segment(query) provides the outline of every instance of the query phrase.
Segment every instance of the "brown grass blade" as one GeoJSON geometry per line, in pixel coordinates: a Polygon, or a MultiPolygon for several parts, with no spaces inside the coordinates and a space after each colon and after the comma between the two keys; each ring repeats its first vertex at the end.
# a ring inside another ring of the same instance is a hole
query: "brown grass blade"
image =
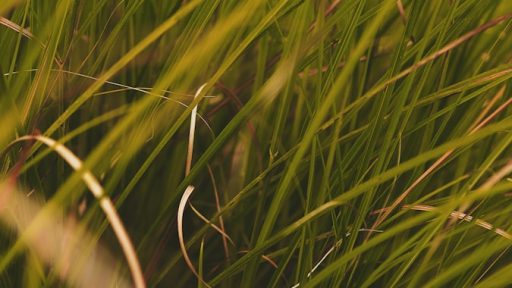
{"type": "Polygon", "coordinates": [[[187,251],[183,233],[183,219],[184,211],[190,197],[194,190],[194,186],[189,185],[183,194],[179,204],[177,218],[177,226],[179,242],[180,248],[182,252],[184,260],[189,268],[192,272],[198,279],[202,283],[208,287],[211,287],[199,274],[195,268],[189,256],[187,251]]]}
{"type": "Polygon", "coordinates": [[[31,135],[18,138],[15,142],[26,140],[36,140],[41,142],[52,148],[56,152],[77,172],[81,171],[81,175],[82,179],[95,197],[99,202],[100,206],[104,212],[121,246],[127,260],[135,285],[135,287],[142,288],[146,287],[139,261],[134,248],[129,236],[125,229],[123,224],[111,200],[105,193],[103,188],[94,175],[89,170],[85,169],[80,159],[65,146],[48,137],[40,135],[31,135]]]}
{"type": "MultiPolygon", "coordinates": [[[[448,159],[455,150],[449,150],[439,158],[424,172],[396,199],[390,207],[390,209],[388,209],[380,216],[378,218],[371,228],[374,229],[380,225],[390,214],[396,207],[398,207],[412,190],[435,170],[447,159],[448,159]]],[[[470,135],[476,132],[480,129],[487,124],[512,103],[512,98],[510,98],[495,110],[487,117],[482,120],[478,123],[473,124],[474,128],[471,129],[468,134],[470,135]]],[[[501,97],[501,89],[497,92],[497,96],[501,97]]],[[[491,106],[494,102],[494,101],[488,102],[491,106]]],[[[488,111],[487,107],[483,109],[488,111]]],[[[477,121],[481,118],[479,117],[477,121]]]]}

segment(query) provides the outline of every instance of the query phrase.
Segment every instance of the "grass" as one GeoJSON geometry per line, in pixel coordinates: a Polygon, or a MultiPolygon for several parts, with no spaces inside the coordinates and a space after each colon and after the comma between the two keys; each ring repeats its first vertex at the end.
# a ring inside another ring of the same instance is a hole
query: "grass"
{"type": "Polygon", "coordinates": [[[512,227],[508,216],[512,210],[511,118],[512,39],[512,1],[315,0],[70,1],[31,1],[3,1],[0,5],[0,155],[2,179],[0,185],[0,277],[1,287],[113,287],[442,287],[508,287],[510,283],[512,227]]]}

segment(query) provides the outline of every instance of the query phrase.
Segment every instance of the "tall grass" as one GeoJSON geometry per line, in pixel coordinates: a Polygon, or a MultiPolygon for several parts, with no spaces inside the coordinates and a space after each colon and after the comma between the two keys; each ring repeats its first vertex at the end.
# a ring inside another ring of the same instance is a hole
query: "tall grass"
{"type": "Polygon", "coordinates": [[[511,286],[512,204],[511,111],[512,45],[512,1],[459,0],[265,0],[116,1],[29,0],[0,2],[0,155],[2,179],[0,189],[0,287],[108,286],[199,287],[502,287],[511,286]]]}

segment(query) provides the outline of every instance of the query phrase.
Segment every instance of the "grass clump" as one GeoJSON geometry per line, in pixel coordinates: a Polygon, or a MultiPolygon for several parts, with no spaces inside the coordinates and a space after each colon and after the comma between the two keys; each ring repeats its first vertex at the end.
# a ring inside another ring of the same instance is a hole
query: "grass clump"
{"type": "Polygon", "coordinates": [[[512,123],[510,103],[512,1],[323,0],[311,1],[290,0],[90,1],[3,1],[0,5],[0,138],[2,179],[0,195],[0,286],[87,286],[85,278],[100,286],[199,287],[506,287],[512,283],[509,271],[511,256],[510,189],[512,123]]]}

